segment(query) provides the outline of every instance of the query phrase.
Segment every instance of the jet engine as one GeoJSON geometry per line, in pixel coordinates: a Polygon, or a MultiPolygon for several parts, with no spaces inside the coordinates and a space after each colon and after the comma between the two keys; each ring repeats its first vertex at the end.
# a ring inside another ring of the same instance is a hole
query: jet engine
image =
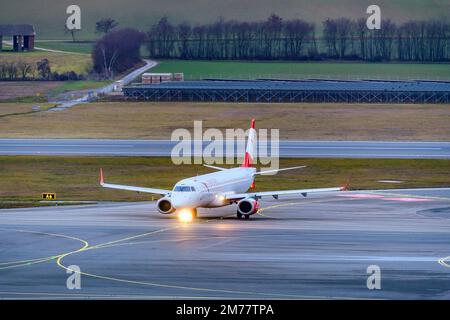
{"type": "Polygon", "coordinates": [[[166,197],[160,198],[157,203],[157,208],[160,213],[165,214],[169,214],[174,212],[175,210],[175,208],[173,207],[171,202],[169,198],[166,197]]]}
{"type": "Polygon", "coordinates": [[[237,209],[240,214],[245,215],[251,215],[256,213],[259,207],[258,204],[257,200],[253,199],[243,199],[238,202],[237,209]]]}

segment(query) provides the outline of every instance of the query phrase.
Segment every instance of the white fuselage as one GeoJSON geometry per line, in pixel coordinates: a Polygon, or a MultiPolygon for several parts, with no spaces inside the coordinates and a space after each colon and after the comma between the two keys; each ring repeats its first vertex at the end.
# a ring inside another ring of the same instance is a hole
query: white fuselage
{"type": "Polygon", "coordinates": [[[172,205],[175,209],[181,209],[188,208],[192,209],[201,207],[206,208],[220,207],[231,204],[225,198],[226,195],[245,193],[251,186],[254,180],[254,174],[257,170],[252,167],[238,167],[185,179],[178,182],[174,187],[171,193],[170,198],[172,205]]]}

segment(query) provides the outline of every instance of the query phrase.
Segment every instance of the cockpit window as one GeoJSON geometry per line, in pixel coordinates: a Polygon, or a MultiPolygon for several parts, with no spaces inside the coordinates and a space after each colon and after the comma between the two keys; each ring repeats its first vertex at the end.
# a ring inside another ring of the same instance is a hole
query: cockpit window
{"type": "Polygon", "coordinates": [[[176,186],[174,189],[175,192],[188,192],[195,191],[195,188],[190,186],[176,186]]]}

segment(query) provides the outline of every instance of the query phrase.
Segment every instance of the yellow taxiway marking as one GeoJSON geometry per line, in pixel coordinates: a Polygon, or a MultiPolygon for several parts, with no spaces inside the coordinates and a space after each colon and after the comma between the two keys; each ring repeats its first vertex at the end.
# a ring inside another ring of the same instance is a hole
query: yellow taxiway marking
{"type": "MultiPolygon", "coordinates": [[[[11,264],[7,267],[17,266],[26,265],[48,261],[56,259],[57,265],[63,269],[73,271],[62,264],[62,260],[66,257],[75,254],[88,250],[101,249],[123,244],[126,244],[126,241],[174,230],[185,226],[184,224],[168,228],[159,229],[154,231],[136,235],[99,244],[92,246],[85,240],[78,238],[64,235],[39,232],[34,232],[49,235],[63,237],[69,239],[76,240],[84,244],[82,247],[76,250],[54,256],[4,263],[5,264],[11,264]]],[[[80,272],[80,274],[94,278],[107,280],[124,283],[148,286],[162,287],[167,288],[192,290],[197,291],[224,293],[250,295],[267,296],[274,296],[296,298],[302,298],[302,296],[283,294],[256,292],[239,291],[222,289],[215,289],[165,284],[159,283],[131,280],[105,276],[84,272],[80,272]]],[[[257,214],[267,217],[260,212],[278,207],[325,202],[361,200],[362,199],[346,199],[321,199],[309,201],[292,202],[279,204],[259,209],[257,214]]],[[[220,221],[223,217],[232,216],[231,214],[220,217],[206,220],[199,223],[206,223],[217,220],[220,221]]],[[[446,262],[450,257],[439,259],[439,264],[450,268],[446,262]]],[[[20,230],[24,232],[34,233],[32,231],[20,230]]],[[[318,297],[310,297],[313,298],[320,298],[318,297]]]]}
{"type": "MultiPolygon", "coordinates": [[[[0,270],[9,269],[18,267],[31,265],[45,262],[53,260],[64,254],[63,252],[62,254],[45,257],[29,259],[13,261],[5,262],[0,263],[0,270]]],[[[0,229],[1,230],[11,231],[15,232],[24,233],[28,233],[44,235],[64,238],[78,241],[84,243],[85,241],[81,239],[61,234],[50,233],[44,232],[25,230],[19,229],[0,229]]]]}
{"type": "MultiPolygon", "coordinates": [[[[300,296],[285,294],[267,293],[247,291],[243,291],[220,289],[203,288],[199,287],[183,286],[151,282],[139,281],[99,275],[81,271],[80,274],[86,276],[94,278],[130,284],[177,289],[181,289],[205,292],[212,292],[234,294],[236,294],[266,296],[276,296],[288,298],[302,298],[300,296]]],[[[58,266],[65,270],[74,271],[62,264],[62,260],[67,256],[89,250],[100,249],[119,244],[129,240],[174,230],[184,226],[184,224],[173,227],[161,229],[154,231],[107,242],[93,246],[89,246],[87,242],[83,240],[85,245],[81,248],[58,256],[56,262],[58,266]]],[[[222,220],[218,218],[216,219],[209,219],[199,223],[207,223],[211,221],[222,220]]],[[[231,215],[226,215],[221,217],[222,218],[231,215]]]]}

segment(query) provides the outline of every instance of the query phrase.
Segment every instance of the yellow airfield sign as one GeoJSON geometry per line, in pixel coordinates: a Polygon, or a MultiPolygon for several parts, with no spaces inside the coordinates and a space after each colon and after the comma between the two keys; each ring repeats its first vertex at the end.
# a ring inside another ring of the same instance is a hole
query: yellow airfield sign
{"type": "Polygon", "coordinates": [[[55,200],[56,198],[56,193],[42,193],[42,199],[45,200],[55,200]]]}

